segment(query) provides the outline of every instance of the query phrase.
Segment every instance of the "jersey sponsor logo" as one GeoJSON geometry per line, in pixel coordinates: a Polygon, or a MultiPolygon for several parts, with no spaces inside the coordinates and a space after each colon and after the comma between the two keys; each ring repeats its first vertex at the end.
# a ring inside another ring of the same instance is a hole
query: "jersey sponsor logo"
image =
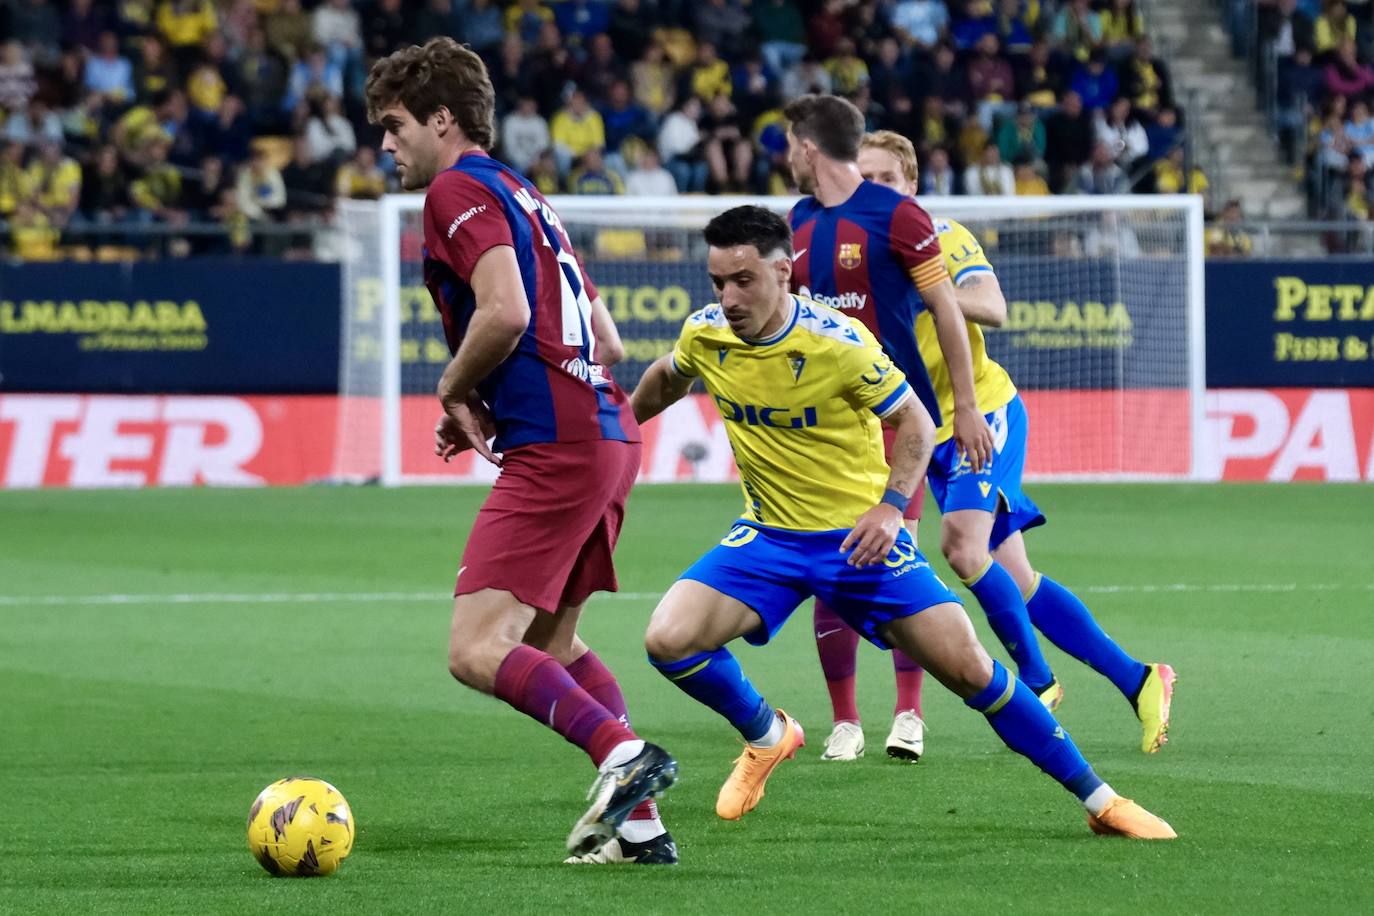
{"type": "Polygon", "coordinates": [[[777,429],[803,429],[818,425],[817,407],[811,406],[799,408],[772,407],[738,403],[716,394],[715,401],[722,416],[726,421],[777,429]]]}
{"type": "Polygon", "coordinates": [[[914,250],[918,252],[924,249],[934,242],[938,241],[938,234],[933,232],[929,236],[914,246],[914,250]]]}
{"type": "Polygon", "coordinates": [[[799,293],[827,307],[843,310],[861,310],[866,307],[867,295],[853,292],[848,292],[833,296],[829,296],[811,293],[808,288],[803,288],[799,293]]]}
{"type": "Polygon", "coordinates": [[[597,363],[590,363],[580,357],[576,357],[562,361],[561,368],[567,373],[597,388],[605,387],[611,384],[605,375],[604,367],[597,363]]]}
{"type": "Polygon", "coordinates": [[[862,248],[861,243],[841,243],[838,248],[837,259],[840,266],[846,269],[856,269],[862,264],[862,248]]]}
{"type": "Polygon", "coordinates": [[[447,231],[447,237],[451,239],[457,230],[461,225],[480,213],[484,212],[488,209],[487,205],[483,204],[471,208],[456,217],[450,224],[447,231]]]}
{"type": "Polygon", "coordinates": [[[908,541],[898,540],[890,551],[884,560],[884,564],[890,568],[895,568],[907,563],[913,562],[916,558],[917,552],[916,546],[908,541]]]}

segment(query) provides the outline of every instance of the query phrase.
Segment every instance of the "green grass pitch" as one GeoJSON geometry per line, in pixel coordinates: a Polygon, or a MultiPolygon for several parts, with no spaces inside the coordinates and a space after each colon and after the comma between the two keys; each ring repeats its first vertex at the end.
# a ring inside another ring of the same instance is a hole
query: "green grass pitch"
{"type": "MultiPolygon", "coordinates": [[[[761,807],[737,824],[716,820],[713,800],[738,746],[732,731],[649,669],[640,640],[655,598],[689,562],[725,533],[739,506],[732,487],[641,487],[634,495],[618,559],[626,597],[593,598],[583,632],[621,678],[638,730],[678,756],[682,777],[662,806],[684,861],[672,869],[561,866],[562,842],[594,774],[579,751],[495,701],[458,687],[444,669],[450,581],[481,490],[330,488],[261,491],[35,492],[0,495],[0,913],[802,912],[1374,912],[1374,546],[1374,490],[1366,486],[1042,486],[1031,488],[1052,522],[1028,538],[1036,565],[1081,591],[1111,634],[1142,659],[1170,661],[1180,673],[1172,741],[1158,756],[1142,756],[1134,715],[1106,681],[1049,648],[1068,693],[1059,717],[1107,781],[1173,822],[1182,839],[1154,845],[1094,837],[1069,795],[1002,746],[980,718],[928,680],[928,757],[913,767],[881,756],[893,692],[888,657],[861,648],[860,697],[871,754],[855,764],[821,764],[818,753],[831,723],[805,609],[769,648],[736,648],[746,670],[769,698],[807,725],[809,746],[776,773],[761,807]],[[338,875],[318,880],[270,879],[247,854],[243,826],[251,799],[270,780],[301,772],[330,779],[348,796],[359,826],[356,847],[338,875]],[[66,602],[65,598],[130,595],[123,603],[66,602]],[[177,604],[158,595],[221,595],[177,604]]],[[[928,519],[921,541],[933,549],[938,531],[928,519]]],[[[985,645],[995,645],[972,605],[985,645]]]]}

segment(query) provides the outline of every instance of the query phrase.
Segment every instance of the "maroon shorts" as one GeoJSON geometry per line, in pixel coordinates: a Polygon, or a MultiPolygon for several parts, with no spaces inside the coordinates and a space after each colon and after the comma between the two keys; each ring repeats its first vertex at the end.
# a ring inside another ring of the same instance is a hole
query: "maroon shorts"
{"type": "Polygon", "coordinates": [[[511,592],[520,602],[545,611],[582,603],[594,591],[616,591],[617,585],[612,556],[624,516],[626,500],[639,471],[641,444],[604,440],[573,443],[542,443],[515,448],[505,453],[501,473],[476,518],[465,547],[455,589],[456,596],[491,588],[511,592]]]}
{"type": "MultiPolygon", "coordinates": [[[[921,518],[925,492],[925,480],[923,476],[919,481],[908,506],[903,515],[905,520],[917,520],[921,518]]],[[[890,457],[895,438],[895,429],[883,426],[883,434],[885,457],[890,457]]]]}

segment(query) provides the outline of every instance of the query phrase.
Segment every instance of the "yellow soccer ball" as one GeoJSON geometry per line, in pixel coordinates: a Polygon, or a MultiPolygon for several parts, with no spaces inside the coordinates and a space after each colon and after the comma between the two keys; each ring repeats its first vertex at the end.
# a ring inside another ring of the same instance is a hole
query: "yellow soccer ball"
{"type": "Polygon", "coordinates": [[[310,777],[290,777],[272,783],[258,795],[249,812],[247,834],[250,851],[265,870],[276,876],[322,876],[334,873],[351,850],[355,835],[355,826],[350,808],[343,796],[334,786],[322,780],[310,777]]]}

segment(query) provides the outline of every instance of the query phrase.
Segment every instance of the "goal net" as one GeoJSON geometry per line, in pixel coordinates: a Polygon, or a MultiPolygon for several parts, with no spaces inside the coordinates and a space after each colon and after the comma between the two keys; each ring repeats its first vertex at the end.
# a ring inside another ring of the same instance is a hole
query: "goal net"
{"type": "MultiPolygon", "coordinates": [[[[1026,475],[1034,478],[1096,480],[1201,479],[1204,381],[1202,204],[1196,196],[1141,195],[1010,198],[925,198],[922,203],[935,219],[959,220],[981,241],[1009,303],[1005,326],[986,330],[988,353],[1009,371],[1027,405],[1031,423],[1026,475]]],[[[438,414],[435,386],[448,357],[439,318],[422,281],[420,220],[423,198],[397,194],[376,202],[348,202],[339,216],[345,244],[339,422],[334,475],[342,479],[379,479],[388,484],[491,480],[496,470],[466,453],[446,466],[432,455],[432,429],[438,414]]],[[[728,197],[637,198],[557,197],[551,199],[619,328],[628,356],[612,373],[629,390],[649,363],[669,350],[687,314],[713,300],[700,231],[712,216],[731,206],[750,202],[786,212],[793,199],[728,197]]],[[[732,480],[733,469],[722,423],[712,403],[700,396],[684,400],[647,428],[643,480],[732,480]]]]}

